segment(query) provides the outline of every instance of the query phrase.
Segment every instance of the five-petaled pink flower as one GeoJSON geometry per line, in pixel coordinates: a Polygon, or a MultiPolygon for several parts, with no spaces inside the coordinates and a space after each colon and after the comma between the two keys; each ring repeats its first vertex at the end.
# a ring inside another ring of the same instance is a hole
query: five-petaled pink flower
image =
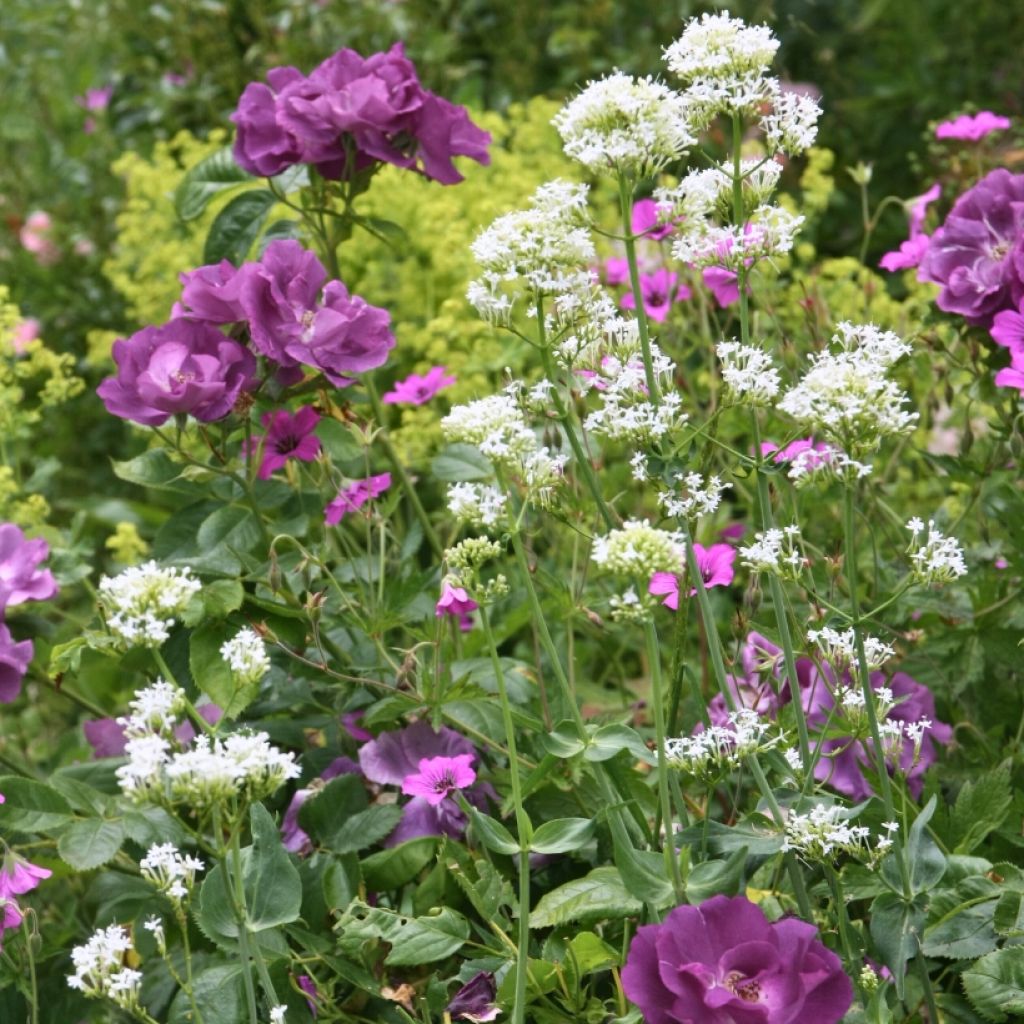
{"type": "Polygon", "coordinates": [[[389,488],[391,484],[391,473],[383,473],[357,481],[340,491],[336,498],[329,503],[325,511],[325,524],[335,526],[347,513],[354,512],[389,488]]]}
{"type": "Polygon", "coordinates": [[[703,269],[702,274],[703,283],[712,293],[719,307],[724,308],[738,301],[739,297],[738,276],[736,272],[723,267],[715,266],[708,266],[703,269]]]}
{"type": "MultiPolygon", "coordinates": [[[[735,574],[733,566],[736,555],[736,549],[728,544],[714,544],[707,548],[699,544],[693,544],[697,565],[706,588],[731,584],[735,574]]],[[[659,572],[653,575],[649,584],[649,593],[656,595],[665,595],[662,605],[677,611],[679,598],[680,577],[673,573],[659,572]]],[[[696,595],[696,588],[691,588],[689,592],[690,596],[696,595]]]]}
{"type": "Polygon", "coordinates": [[[965,114],[949,121],[943,122],[937,125],[935,133],[937,139],[952,139],[976,142],[995,131],[1008,129],[1011,125],[1009,118],[998,115],[990,111],[982,111],[973,117],[965,114]]]}
{"type": "Polygon", "coordinates": [[[420,759],[418,763],[418,772],[405,777],[402,783],[402,792],[407,795],[424,798],[432,806],[436,806],[443,802],[452,792],[466,788],[475,782],[476,774],[472,767],[475,757],[471,754],[463,754],[452,757],[442,756],[420,759]]]}
{"type": "Polygon", "coordinates": [[[446,614],[459,617],[476,610],[479,606],[468,594],[464,588],[454,586],[449,582],[445,581],[442,587],[442,593],[435,606],[435,615],[440,617],[446,614]]]}
{"type": "Polygon", "coordinates": [[[660,241],[672,234],[676,224],[660,219],[658,204],[652,199],[641,199],[634,204],[631,220],[631,230],[634,235],[642,235],[654,241],[660,241]]]}
{"type": "MultiPolygon", "coordinates": [[[[678,275],[663,268],[653,273],[640,275],[640,285],[645,311],[650,319],[661,322],[666,319],[673,303],[691,298],[691,291],[686,285],[678,283],[678,275]]],[[[620,307],[627,309],[636,309],[636,300],[633,292],[628,292],[620,299],[620,307]]]]}
{"type": "Polygon", "coordinates": [[[40,882],[50,877],[52,873],[50,870],[28,862],[10,852],[0,868],[0,899],[9,900],[16,896],[24,894],[36,888],[40,882]]]}
{"type": "Polygon", "coordinates": [[[321,449],[321,444],[314,432],[321,416],[310,406],[304,406],[293,415],[285,409],[264,414],[261,421],[267,433],[257,442],[262,453],[262,459],[258,474],[259,478],[265,480],[292,458],[302,461],[314,461],[321,449]]]}
{"type": "Polygon", "coordinates": [[[903,269],[909,269],[920,265],[930,244],[931,236],[922,230],[929,205],[941,196],[941,186],[936,182],[925,193],[909,201],[910,221],[909,238],[901,244],[899,249],[885,253],[879,262],[879,266],[891,272],[903,269]]]}
{"type": "Polygon", "coordinates": [[[411,374],[404,380],[395,383],[393,390],[385,393],[381,400],[386,404],[406,404],[421,405],[433,398],[440,390],[455,383],[457,378],[447,374],[445,366],[435,366],[425,375],[411,374]]]}

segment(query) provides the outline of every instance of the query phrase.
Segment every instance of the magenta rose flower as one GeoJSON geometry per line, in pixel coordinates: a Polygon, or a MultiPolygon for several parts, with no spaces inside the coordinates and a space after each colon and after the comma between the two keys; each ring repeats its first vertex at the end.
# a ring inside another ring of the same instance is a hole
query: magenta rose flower
{"type": "Polygon", "coordinates": [[[988,327],[999,310],[1013,308],[1024,296],[1024,175],[1014,175],[1000,167],[991,172],[958,199],[941,227],[935,232],[919,269],[919,279],[939,284],[942,289],[936,301],[940,309],[964,316],[971,324],[988,327]]]}
{"type": "Polygon", "coordinates": [[[182,318],[175,318],[163,326],[145,328],[128,338],[114,342],[113,356],[118,368],[117,375],[104,380],[96,391],[111,414],[148,426],[159,426],[177,413],[186,413],[203,422],[219,420],[228,415],[241,392],[254,388],[256,363],[252,353],[211,326],[182,318]]]}
{"type": "Polygon", "coordinates": [[[821,943],[815,926],[793,917],[769,923],[760,908],[743,897],[715,896],[698,906],[681,906],[670,912],[661,924],[641,926],[632,942],[621,979],[625,993],[640,1009],[648,1024],[838,1024],[852,1003],[853,989],[838,956],[821,943]]]}
{"type": "Polygon", "coordinates": [[[245,319],[246,315],[241,296],[242,289],[251,275],[252,264],[246,264],[241,268],[237,268],[227,259],[218,264],[205,265],[179,276],[183,287],[180,307],[176,307],[175,314],[216,324],[234,323],[245,319]]]}
{"type": "Polygon", "coordinates": [[[280,90],[304,77],[297,69],[289,67],[271,68],[267,75],[268,83],[249,83],[243,92],[236,110],[231,119],[237,127],[234,155],[238,164],[252,175],[273,176],[304,159],[298,140],[279,123],[277,98],[280,90]]]}

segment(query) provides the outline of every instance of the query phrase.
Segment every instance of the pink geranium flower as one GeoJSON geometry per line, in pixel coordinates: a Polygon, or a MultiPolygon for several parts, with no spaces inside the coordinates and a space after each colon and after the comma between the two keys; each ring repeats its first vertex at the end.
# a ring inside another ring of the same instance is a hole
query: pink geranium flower
{"type": "Polygon", "coordinates": [[[717,266],[704,267],[702,274],[703,283],[712,293],[719,307],[723,309],[739,300],[738,276],[736,272],[717,266]]]}
{"type": "MultiPolygon", "coordinates": [[[[661,322],[666,319],[673,303],[691,298],[690,288],[678,282],[678,275],[663,268],[653,273],[640,275],[640,284],[644,307],[649,318],[661,322]]],[[[633,292],[628,292],[620,299],[620,307],[627,309],[636,309],[636,300],[633,292]]]]}
{"type": "Polygon", "coordinates": [[[932,237],[922,231],[928,206],[941,196],[941,187],[937,182],[923,194],[911,200],[909,204],[910,218],[910,231],[908,239],[900,245],[899,249],[885,253],[879,262],[880,267],[890,272],[919,266],[927,251],[932,237]]]}
{"type": "Polygon", "coordinates": [[[421,759],[418,763],[418,772],[405,777],[402,783],[402,792],[407,795],[424,798],[431,806],[438,806],[453,792],[467,788],[475,782],[476,774],[471,766],[475,758],[472,754],[463,754],[452,757],[442,756],[421,759]]]}
{"type": "Polygon", "coordinates": [[[605,260],[603,264],[603,270],[604,280],[606,284],[613,287],[625,284],[629,278],[629,273],[628,262],[625,258],[619,257],[612,257],[605,260]]]}
{"type": "Polygon", "coordinates": [[[993,339],[1001,346],[1010,350],[1011,354],[1016,353],[1024,354],[1024,316],[1021,312],[1014,310],[1004,310],[995,315],[990,332],[993,339]]]}
{"type": "Polygon", "coordinates": [[[341,491],[335,499],[329,503],[325,511],[325,524],[334,526],[348,513],[354,512],[389,488],[391,484],[391,473],[384,473],[357,481],[341,491]]]}
{"type": "Polygon", "coordinates": [[[103,87],[87,89],[84,95],[75,97],[75,102],[84,109],[90,111],[98,111],[108,108],[114,89],[111,84],[103,87]]]}
{"type": "Polygon", "coordinates": [[[435,606],[435,616],[440,617],[446,614],[461,618],[468,613],[476,610],[479,606],[473,599],[469,597],[467,591],[461,587],[457,587],[446,581],[443,585],[441,595],[435,606]]]}
{"type": "Polygon", "coordinates": [[[455,383],[457,378],[446,374],[446,368],[442,366],[435,366],[424,377],[413,373],[403,381],[396,382],[393,390],[385,393],[381,400],[386,404],[406,404],[421,405],[433,398],[440,390],[455,383]]]}
{"type": "Polygon", "coordinates": [[[1011,365],[998,371],[994,378],[994,383],[999,387],[1017,388],[1024,396],[1024,351],[1016,350],[1012,352],[1011,365]]]}
{"type": "MultiPolygon", "coordinates": [[[[715,544],[706,549],[701,544],[693,544],[697,565],[706,589],[731,584],[735,574],[733,566],[737,552],[730,544],[715,544]]],[[[649,593],[657,595],[665,595],[662,604],[673,610],[677,610],[679,597],[680,577],[671,573],[660,572],[653,575],[649,584],[649,593]]],[[[697,593],[696,588],[691,588],[689,592],[691,597],[697,593]]]]}
{"type": "Polygon", "coordinates": [[[1003,116],[997,115],[990,111],[982,111],[973,117],[965,114],[951,120],[940,123],[936,128],[935,134],[937,139],[952,139],[976,142],[995,131],[1008,129],[1011,125],[1010,120],[1003,116]]]}
{"type": "Polygon", "coordinates": [[[50,870],[36,865],[22,859],[13,854],[9,853],[0,871],[0,898],[7,900],[35,889],[39,883],[53,875],[50,870]]]}
{"type": "Polygon", "coordinates": [[[675,224],[665,222],[659,218],[658,205],[653,199],[641,199],[634,204],[631,221],[631,230],[634,235],[643,235],[654,241],[660,241],[672,234],[675,224]]]}
{"type": "Polygon", "coordinates": [[[266,431],[258,446],[263,453],[258,475],[260,479],[266,480],[278,469],[284,466],[288,460],[313,461],[321,451],[321,443],[314,433],[320,418],[319,414],[309,405],[299,409],[294,415],[284,409],[263,415],[261,421],[266,431]]]}
{"type": "Polygon", "coordinates": [[[19,233],[19,239],[24,249],[32,254],[40,265],[46,266],[55,263],[60,257],[60,251],[52,239],[51,234],[53,226],[52,218],[44,211],[33,211],[26,219],[19,233]]]}

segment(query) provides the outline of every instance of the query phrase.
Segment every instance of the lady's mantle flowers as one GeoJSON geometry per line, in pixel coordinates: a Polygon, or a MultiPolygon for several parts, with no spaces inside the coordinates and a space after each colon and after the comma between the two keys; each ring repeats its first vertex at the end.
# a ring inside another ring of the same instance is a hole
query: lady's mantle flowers
{"type": "Polygon", "coordinates": [[[190,601],[201,589],[201,583],[188,569],[162,568],[153,560],[140,566],[130,567],[116,577],[102,577],[99,584],[100,602],[107,614],[107,625],[122,647],[127,648],[132,646],[159,647],[168,637],[176,619],[180,617],[190,601]]]}

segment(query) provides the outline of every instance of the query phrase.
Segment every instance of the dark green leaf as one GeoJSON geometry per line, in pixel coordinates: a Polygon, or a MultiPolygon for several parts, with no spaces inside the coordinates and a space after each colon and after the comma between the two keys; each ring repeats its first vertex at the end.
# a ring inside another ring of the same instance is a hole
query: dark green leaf
{"type": "Polygon", "coordinates": [[[219,508],[206,518],[199,528],[197,538],[200,549],[205,553],[222,546],[233,552],[247,552],[260,540],[260,530],[254,514],[250,509],[235,505],[226,505],[219,508]]]}
{"type": "Polygon", "coordinates": [[[237,683],[230,667],[221,654],[220,647],[238,631],[224,622],[207,622],[192,632],[189,641],[189,668],[196,685],[220,707],[228,718],[235,718],[255,699],[259,691],[259,682],[240,687],[237,683]]]}
{"type": "Polygon", "coordinates": [[[594,869],[586,876],[567,883],[545,894],[538,902],[530,915],[530,928],[547,928],[571,922],[594,922],[605,919],[617,919],[638,914],[642,909],[642,902],[632,896],[626,888],[618,871],[612,866],[602,866],[594,869]]]}
{"type": "Polygon", "coordinates": [[[209,203],[218,193],[252,180],[251,176],[236,164],[230,147],[226,147],[205,158],[189,169],[176,189],[174,200],[179,217],[186,221],[199,217],[209,203]]]}
{"type": "Polygon", "coordinates": [[[686,879],[686,899],[692,904],[697,904],[715,895],[722,894],[732,896],[738,894],[748,851],[743,847],[739,847],[724,861],[705,861],[694,866],[686,879]]]}
{"type": "Polygon", "coordinates": [[[296,920],[299,916],[301,901],[301,883],[298,872],[284,848],[278,827],[262,804],[256,803],[250,809],[250,819],[253,839],[252,851],[245,875],[247,915],[251,930],[258,931],[296,920]]]}
{"type": "Polygon", "coordinates": [[[238,266],[244,261],[261,230],[269,211],[278,200],[270,190],[254,189],[247,190],[229,201],[219,212],[211,225],[205,244],[203,258],[206,264],[218,263],[226,259],[238,266]]]}
{"type": "Polygon", "coordinates": [[[67,824],[72,819],[72,808],[66,799],[49,785],[15,776],[0,777],[0,792],[7,798],[0,806],[0,829],[28,832],[44,832],[67,824]]]}
{"type": "MultiPolygon", "coordinates": [[[[205,1024],[245,1024],[249,1019],[245,1006],[244,985],[242,974],[243,967],[235,964],[212,967],[199,973],[193,980],[193,990],[196,1006],[205,1024]]],[[[194,1017],[190,1000],[185,990],[180,990],[171,1005],[167,1024],[193,1024],[194,1017]]]]}
{"type": "Polygon", "coordinates": [[[188,485],[180,481],[183,466],[171,460],[166,450],[161,448],[153,448],[128,461],[112,461],[112,467],[115,475],[121,479],[142,486],[156,489],[177,490],[188,490],[188,485]]]}
{"type": "Polygon", "coordinates": [[[108,862],[116,855],[124,840],[124,828],[121,820],[109,821],[98,818],[91,818],[74,822],[59,837],[57,847],[59,855],[70,866],[80,871],[91,870],[108,862]]]}
{"type": "Polygon", "coordinates": [[[1012,1019],[1012,1015],[1024,1015],[1024,946],[1013,946],[986,955],[964,972],[962,978],[965,991],[975,1009],[987,1020],[998,1023],[1012,1019]]]}
{"type": "Polygon", "coordinates": [[[888,892],[877,896],[871,905],[870,928],[872,937],[885,963],[892,973],[898,997],[903,998],[907,962],[917,954],[919,946],[919,936],[924,923],[925,911],[916,903],[906,904],[901,896],[888,892]]]}
{"type": "Polygon", "coordinates": [[[581,818],[564,818],[544,822],[534,832],[530,845],[532,851],[544,854],[556,854],[579,850],[592,838],[595,826],[591,819],[581,818]]]}
{"type": "Polygon", "coordinates": [[[494,470],[489,460],[475,446],[462,443],[451,444],[434,458],[432,464],[432,473],[435,479],[446,482],[478,481],[490,479],[494,476],[494,470]]]}
{"type": "Polygon", "coordinates": [[[387,892],[398,888],[415,878],[434,857],[439,841],[437,836],[423,836],[408,841],[365,858],[361,862],[362,873],[369,891],[380,892],[387,892]]]}
{"type": "Polygon", "coordinates": [[[460,804],[469,817],[474,834],[481,844],[492,851],[503,854],[515,854],[519,852],[520,845],[504,825],[495,819],[483,814],[477,810],[465,800],[461,800],[460,804]]]}
{"type": "Polygon", "coordinates": [[[391,948],[384,962],[392,966],[417,966],[443,959],[460,949],[469,936],[469,924],[463,916],[448,908],[440,908],[435,912],[416,919],[384,909],[356,903],[341,917],[336,927],[339,947],[344,954],[351,956],[357,954],[363,943],[374,939],[389,943],[391,948]]]}

